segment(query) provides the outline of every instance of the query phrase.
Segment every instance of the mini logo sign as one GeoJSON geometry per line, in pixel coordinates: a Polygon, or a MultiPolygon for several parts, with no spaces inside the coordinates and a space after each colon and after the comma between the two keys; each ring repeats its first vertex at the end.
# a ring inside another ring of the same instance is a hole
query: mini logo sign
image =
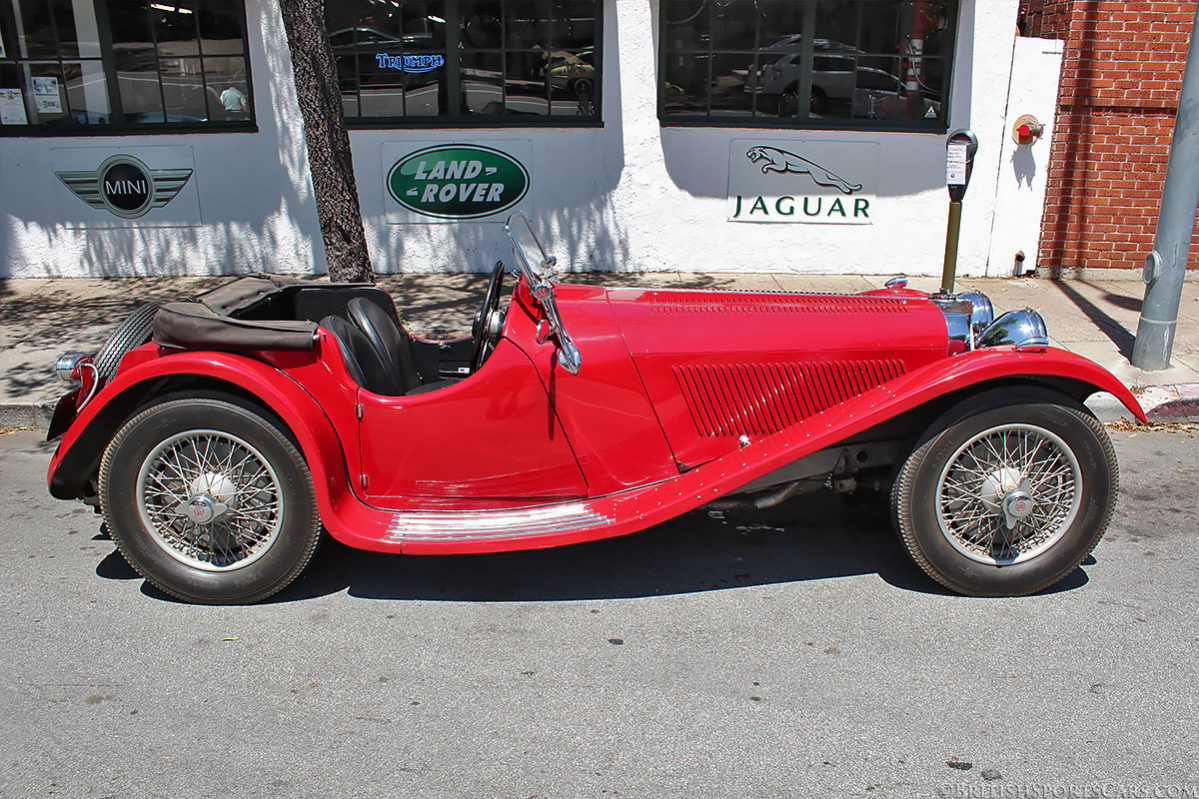
{"type": "Polygon", "coordinates": [[[393,56],[385,53],[380,53],[375,55],[380,69],[393,69],[410,73],[426,73],[444,67],[445,59],[443,55],[431,54],[393,56]]]}
{"type": "Polygon", "coordinates": [[[153,209],[163,207],[176,197],[191,177],[192,169],[151,169],[139,159],[129,155],[120,154],[106,158],[95,171],[59,171],[55,173],[62,183],[81,200],[94,208],[106,210],[123,219],[135,219],[143,216],[153,209]]]}
{"type": "Polygon", "coordinates": [[[421,215],[443,219],[475,219],[498,214],[518,204],[530,189],[529,171],[518,160],[498,150],[477,145],[449,145],[430,147],[410,154],[395,163],[388,173],[386,186],[390,196],[407,209],[421,215]]]}

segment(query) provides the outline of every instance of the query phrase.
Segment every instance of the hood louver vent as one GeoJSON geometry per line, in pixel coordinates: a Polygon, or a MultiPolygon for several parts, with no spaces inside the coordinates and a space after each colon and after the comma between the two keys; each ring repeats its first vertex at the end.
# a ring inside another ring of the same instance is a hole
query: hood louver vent
{"type": "Polygon", "coordinates": [[[699,434],[706,437],[738,436],[742,434],[764,435],[776,432],[903,374],[903,363],[896,358],[795,363],[704,364],[674,367],[674,372],[699,434]]]}
{"type": "Polygon", "coordinates": [[[647,299],[652,303],[652,312],[656,314],[699,313],[795,313],[818,314],[899,314],[908,312],[907,300],[890,298],[851,296],[723,293],[717,294],[675,294],[653,291],[647,299]]]}

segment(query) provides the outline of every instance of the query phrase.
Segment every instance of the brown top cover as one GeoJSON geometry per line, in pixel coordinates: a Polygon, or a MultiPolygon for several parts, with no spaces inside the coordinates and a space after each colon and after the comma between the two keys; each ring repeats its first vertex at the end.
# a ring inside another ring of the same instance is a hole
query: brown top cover
{"type": "Polygon", "coordinates": [[[298,280],[273,276],[252,276],[242,278],[215,288],[192,301],[167,303],[160,308],[155,318],[152,340],[160,346],[178,348],[194,348],[230,351],[261,350],[313,350],[317,324],[306,320],[249,320],[235,318],[229,315],[249,307],[264,297],[285,287],[304,283],[298,280]]]}

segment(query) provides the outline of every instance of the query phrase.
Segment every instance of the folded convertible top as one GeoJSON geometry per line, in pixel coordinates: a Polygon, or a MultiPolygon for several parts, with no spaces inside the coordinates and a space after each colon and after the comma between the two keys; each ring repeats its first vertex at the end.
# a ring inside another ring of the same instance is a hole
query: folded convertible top
{"type": "Polygon", "coordinates": [[[306,320],[243,320],[219,314],[205,303],[199,301],[167,303],[160,308],[155,319],[152,340],[160,346],[234,351],[255,350],[313,350],[317,324],[306,320]]]}
{"type": "Polygon", "coordinates": [[[152,340],[160,346],[178,348],[194,348],[233,351],[264,350],[309,350],[313,348],[317,324],[311,321],[288,319],[237,319],[238,313],[262,302],[271,295],[289,287],[305,285],[307,281],[283,277],[259,275],[240,278],[220,286],[190,301],[166,303],[159,310],[155,318],[152,340]]]}

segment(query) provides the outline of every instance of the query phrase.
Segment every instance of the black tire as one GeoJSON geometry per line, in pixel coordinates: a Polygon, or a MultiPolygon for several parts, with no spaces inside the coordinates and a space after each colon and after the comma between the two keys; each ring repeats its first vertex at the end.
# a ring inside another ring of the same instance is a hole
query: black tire
{"type": "Polygon", "coordinates": [[[577,98],[582,99],[590,98],[593,93],[593,81],[589,78],[578,78],[571,81],[567,90],[577,98]]]}
{"type": "Polygon", "coordinates": [[[99,495],[106,526],[121,554],[136,571],[161,590],[184,601],[206,604],[246,604],[266,599],[292,582],[310,561],[320,536],[321,528],[310,471],[296,446],[271,422],[247,408],[218,399],[188,398],[165,401],[150,407],[126,422],[105,450],[100,466],[99,495]]]}
{"type": "Polygon", "coordinates": [[[94,358],[94,363],[99,380],[106,380],[112,377],[125,354],[149,340],[153,329],[154,319],[161,303],[152,302],[139,307],[114,330],[97,352],[94,358]]]}
{"type": "Polygon", "coordinates": [[[937,582],[958,593],[977,596],[1019,596],[1046,589],[1075,570],[1099,542],[1111,518],[1118,496],[1118,467],[1113,446],[1102,425],[1083,408],[1061,396],[1015,391],[989,392],[942,415],[905,462],[892,486],[891,501],[893,518],[904,547],[918,566],[937,582]]]}
{"type": "Polygon", "coordinates": [[[809,99],[809,113],[817,115],[823,115],[828,112],[830,104],[828,97],[823,90],[818,87],[812,87],[809,99]]]}

